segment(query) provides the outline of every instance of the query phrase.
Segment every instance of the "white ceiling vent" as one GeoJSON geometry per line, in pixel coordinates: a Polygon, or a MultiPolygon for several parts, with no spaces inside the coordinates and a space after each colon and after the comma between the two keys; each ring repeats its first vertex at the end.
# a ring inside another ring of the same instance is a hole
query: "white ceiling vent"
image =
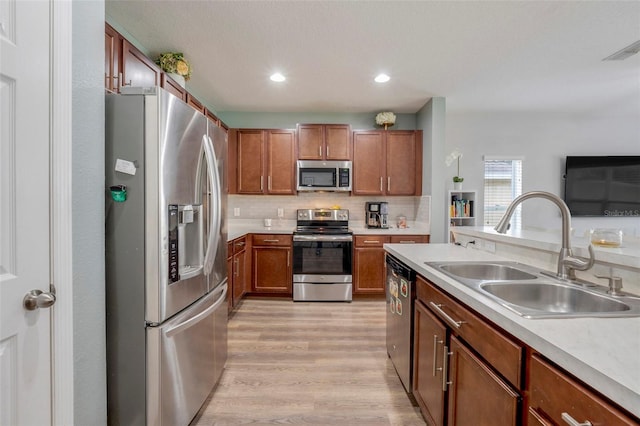
{"type": "Polygon", "coordinates": [[[623,60],[631,56],[640,52],[640,39],[626,47],[603,59],[604,61],[619,60],[623,60]]]}

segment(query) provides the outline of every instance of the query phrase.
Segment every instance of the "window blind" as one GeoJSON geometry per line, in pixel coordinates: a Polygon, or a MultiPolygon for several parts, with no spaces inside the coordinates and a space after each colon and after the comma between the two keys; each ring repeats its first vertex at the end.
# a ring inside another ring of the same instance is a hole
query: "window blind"
{"type": "MultiPolygon", "coordinates": [[[[522,194],[522,159],[493,159],[485,157],[484,168],[484,225],[495,226],[503,216],[508,206],[514,198],[522,194]]],[[[521,228],[521,206],[518,206],[511,220],[511,228],[521,228]]]]}

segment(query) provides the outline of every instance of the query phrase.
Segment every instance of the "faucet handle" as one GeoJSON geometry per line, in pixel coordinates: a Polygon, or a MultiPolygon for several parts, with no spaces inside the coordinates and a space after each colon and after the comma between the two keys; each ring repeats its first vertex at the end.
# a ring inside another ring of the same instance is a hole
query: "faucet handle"
{"type": "Polygon", "coordinates": [[[596,278],[607,279],[609,283],[609,289],[607,293],[612,295],[616,295],[620,294],[620,290],[622,289],[622,278],[617,276],[612,276],[594,275],[596,278]]]}
{"type": "Polygon", "coordinates": [[[589,255],[589,259],[585,258],[569,256],[561,260],[561,263],[573,269],[583,271],[590,269],[594,265],[595,261],[595,255],[594,250],[591,244],[588,247],[589,255]]]}

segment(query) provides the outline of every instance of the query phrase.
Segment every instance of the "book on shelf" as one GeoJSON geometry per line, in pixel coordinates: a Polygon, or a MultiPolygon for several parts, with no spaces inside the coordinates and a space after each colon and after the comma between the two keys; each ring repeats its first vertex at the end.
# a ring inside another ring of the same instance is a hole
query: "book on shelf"
{"type": "Polygon", "coordinates": [[[474,216],[474,200],[460,199],[454,195],[451,202],[450,209],[450,217],[457,218],[470,218],[474,216]]]}

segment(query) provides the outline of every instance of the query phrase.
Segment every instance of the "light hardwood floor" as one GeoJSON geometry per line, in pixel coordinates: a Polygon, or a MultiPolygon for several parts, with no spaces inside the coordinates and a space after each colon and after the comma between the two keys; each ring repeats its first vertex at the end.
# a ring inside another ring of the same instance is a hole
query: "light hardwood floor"
{"type": "Polygon", "coordinates": [[[295,302],[279,299],[245,299],[229,321],[229,355],[225,370],[211,399],[192,424],[197,426],[214,425],[272,424],[311,425],[425,425],[418,408],[412,405],[386,353],[385,340],[385,300],[355,301],[351,303],[295,302]]]}

